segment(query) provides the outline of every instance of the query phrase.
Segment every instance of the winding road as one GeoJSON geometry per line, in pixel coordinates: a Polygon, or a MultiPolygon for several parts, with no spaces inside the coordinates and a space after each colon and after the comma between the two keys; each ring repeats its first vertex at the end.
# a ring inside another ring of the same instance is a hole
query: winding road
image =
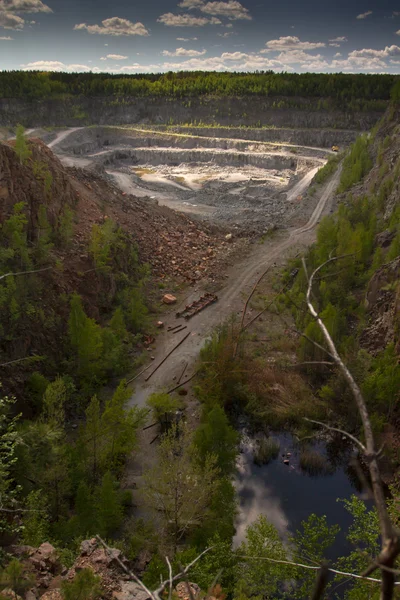
{"type": "MultiPolygon", "coordinates": [[[[308,247],[314,240],[314,231],[322,215],[327,208],[338,185],[341,169],[339,168],[326,186],[311,216],[305,225],[285,232],[285,237],[278,240],[273,240],[254,248],[250,256],[240,263],[233,266],[228,270],[226,283],[219,293],[219,301],[194,317],[188,323],[188,329],[176,336],[166,331],[167,325],[174,325],[178,323],[174,315],[179,308],[174,306],[171,313],[164,319],[165,327],[164,331],[157,339],[157,348],[153,353],[155,367],[189,330],[190,336],[153,375],[147,384],[144,380],[152,368],[136,380],[131,403],[144,407],[147,397],[154,392],[174,387],[174,377],[179,377],[183,365],[188,361],[187,376],[193,373],[193,367],[199,355],[199,351],[216,326],[222,323],[233,313],[243,308],[243,296],[249,293],[260,273],[271,265],[285,262],[292,249],[308,247]]],[[[202,289],[197,289],[190,297],[183,300],[183,305],[202,294],[202,289]]]]}

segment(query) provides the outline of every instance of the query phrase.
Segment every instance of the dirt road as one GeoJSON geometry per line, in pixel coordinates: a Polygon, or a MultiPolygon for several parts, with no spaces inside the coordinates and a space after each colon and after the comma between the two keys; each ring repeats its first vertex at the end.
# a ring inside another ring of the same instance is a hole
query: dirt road
{"type": "MultiPolygon", "coordinates": [[[[327,208],[339,181],[340,168],[326,186],[309,220],[304,226],[281,233],[278,237],[254,248],[250,256],[242,262],[231,267],[227,274],[227,280],[219,295],[219,301],[194,317],[187,324],[187,329],[180,334],[174,335],[166,331],[167,326],[185,322],[181,319],[177,320],[174,315],[180,309],[178,304],[165,319],[165,331],[158,337],[156,350],[152,351],[155,367],[186,333],[190,331],[190,336],[154,374],[147,383],[143,380],[153,371],[153,366],[135,382],[135,390],[132,396],[132,404],[144,405],[148,396],[155,391],[166,390],[174,386],[174,377],[178,377],[185,362],[189,363],[186,373],[188,377],[192,373],[201,348],[216,326],[221,323],[233,313],[243,309],[243,299],[250,290],[260,273],[270,265],[283,263],[292,252],[299,248],[304,248],[313,242],[315,234],[314,230],[321,216],[327,208]]],[[[201,295],[203,290],[198,288],[182,301],[183,306],[201,295]]]]}

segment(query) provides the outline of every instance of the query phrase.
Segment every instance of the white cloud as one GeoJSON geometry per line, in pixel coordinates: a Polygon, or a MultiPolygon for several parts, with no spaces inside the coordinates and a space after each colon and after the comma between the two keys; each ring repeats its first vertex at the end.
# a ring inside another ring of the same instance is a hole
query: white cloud
{"type": "Polygon", "coordinates": [[[394,56],[400,56],[400,47],[395,45],[389,46],[391,47],[386,46],[384,50],[370,49],[366,49],[356,50],[349,53],[349,59],[356,58],[380,58],[382,59],[394,56]]]}
{"type": "Polygon", "coordinates": [[[294,49],[295,50],[311,50],[324,47],[327,45],[321,42],[302,42],[298,37],[294,36],[286,36],[275,40],[271,40],[266,43],[266,47],[271,51],[282,51],[294,49]]]}
{"type": "Polygon", "coordinates": [[[337,37],[333,39],[330,39],[329,42],[336,43],[343,43],[348,42],[348,41],[347,37],[343,36],[339,37],[337,37]]]}
{"type": "Polygon", "coordinates": [[[0,11],[5,11],[15,13],[53,13],[52,9],[40,0],[0,0],[0,11]]]}
{"type": "Polygon", "coordinates": [[[205,17],[195,17],[191,15],[187,14],[180,15],[176,15],[172,13],[165,13],[159,17],[157,21],[162,23],[167,26],[184,27],[191,27],[204,26],[208,24],[216,25],[221,24],[220,20],[214,17],[210,19],[205,17]]]}
{"type": "Polygon", "coordinates": [[[357,19],[361,20],[366,18],[372,14],[373,14],[373,11],[367,11],[364,13],[360,13],[362,14],[357,15],[356,19],[357,19]]]}
{"type": "Polygon", "coordinates": [[[304,50],[289,50],[279,54],[276,58],[280,62],[285,65],[289,64],[297,64],[302,63],[302,68],[305,68],[304,65],[305,64],[323,60],[324,58],[321,54],[313,55],[303,51],[304,50]]]}
{"type": "Polygon", "coordinates": [[[341,45],[337,43],[329,43],[329,46],[332,47],[337,47],[337,48],[341,47],[341,45]]]}
{"type": "Polygon", "coordinates": [[[319,72],[327,68],[329,68],[329,64],[327,61],[323,60],[314,60],[316,61],[311,61],[301,65],[301,68],[305,70],[311,71],[319,71],[319,72]]]}
{"type": "Polygon", "coordinates": [[[177,57],[181,56],[188,57],[194,57],[203,56],[205,55],[207,51],[205,49],[200,51],[181,48],[177,48],[176,50],[171,52],[166,50],[162,51],[163,56],[173,57],[177,57]]]}
{"type": "Polygon", "coordinates": [[[231,20],[252,20],[248,10],[237,0],[218,1],[212,1],[206,2],[203,0],[182,0],[178,6],[187,9],[198,9],[204,13],[212,15],[225,17],[231,20]]]}
{"type": "Polygon", "coordinates": [[[226,17],[231,20],[251,20],[252,18],[248,10],[241,3],[236,0],[230,0],[226,2],[215,1],[207,2],[202,8],[201,6],[201,11],[207,14],[218,16],[226,17]]]}
{"type": "Polygon", "coordinates": [[[334,58],[337,58],[342,57],[342,54],[339,52],[337,52],[334,56],[334,58]]]}
{"type": "Polygon", "coordinates": [[[400,35],[400,29],[395,33],[398,35],[400,35]]]}
{"type": "Polygon", "coordinates": [[[179,41],[183,42],[196,41],[199,39],[196,37],[189,38],[177,37],[176,40],[179,41]]]}
{"type": "Polygon", "coordinates": [[[24,28],[25,23],[24,19],[12,13],[4,11],[0,11],[0,27],[5,29],[16,30],[20,30],[24,28]]]}
{"type": "Polygon", "coordinates": [[[106,59],[115,60],[124,60],[128,59],[128,56],[126,56],[115,54],[109,54],[105,57],[103,57],[99,60],[108,60],[106,59]]]}
{"type": "Polygon", "coordinates": [[[64,71],[76,72],[79,71],[86,72],[91,70],[91,68],[85,65],[77,64],[70,64],[68,65],[58,61],[38,61],[19,65],[25,70],[53,71],[59,72],[64,71]]]}
{"type": "Polygon", "coordinates": [[[227,32],[223,33],[218,33],[217,36],[224,38],[229,38],[231,36],[237,34],[234,32],[227,32]]]}
{"type": "Polygon", "coordinates": [[[203,0],[182,0],[178,5],[179,7],[184,8],[190,9],[201,8],[204,4],[203,0]]]}
{"type": "Polygon", "coordinates": [[[5,37],[7,36],[1,36],[0,39],[2,41],[11,41],[15,39],[9,36],[5,37]]]}
{"type": "Polygon", "coordinates": [[[359,57],[350,57],[345,60],[333,60],[331,63],[330,68],[341,71],[340,70],[353,72],[368,71],[366,72],[375,71],[385,71],[387,68],[387,64],[379,58],[359,57]]]}
{"type": "Polygon", "coordinates": [[[133,23],[128,20],[117,17],[113,17],[102,21],[101,25],[88,25],[85,23],[78,24],[74,26],[74,30],[87,30],[89,34],[94,34],[118,36],[131,36],[133,35],[146,36],[150,34],[141,22],[133,23]]]}

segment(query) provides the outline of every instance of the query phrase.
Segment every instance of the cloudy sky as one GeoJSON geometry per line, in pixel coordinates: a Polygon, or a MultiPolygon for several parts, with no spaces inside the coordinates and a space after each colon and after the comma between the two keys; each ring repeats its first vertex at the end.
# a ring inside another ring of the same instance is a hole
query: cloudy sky
{"type": "Polygon", "coordinates": [[[267,70],[305,72],[345,72],[400,73],[400,0],[253,0],[210,0],[66,0],[0,0],[0,69],[32,69],[64,71],[102,71],[131,73],[194,69],[209,70],[267,70]]]}

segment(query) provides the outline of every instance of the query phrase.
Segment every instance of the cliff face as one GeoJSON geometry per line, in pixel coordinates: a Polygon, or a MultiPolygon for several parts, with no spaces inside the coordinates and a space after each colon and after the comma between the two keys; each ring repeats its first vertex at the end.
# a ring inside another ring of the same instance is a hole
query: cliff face
{"type": "Polygon", "coordinates": [[[168,98],[144,97],[127,97],[122,98],[106,97],[67,97],[59,99],[50,99],[26,101],[20,99],[0,98],[0,126],[14,126],[20,122],[26,127],[87,125],[92,124],[105,125],[143,123],[147,122],[165,124],[170,124],[202,122],[208,124],[216,123],[233,126],[250,125],[302,128],[332,128],[366,130],[371,128],[382,114],[378,112],[346,111],[324,109],[320,100],[303,98],[232,97],[200,97],[177,100],[168,98]]]}

